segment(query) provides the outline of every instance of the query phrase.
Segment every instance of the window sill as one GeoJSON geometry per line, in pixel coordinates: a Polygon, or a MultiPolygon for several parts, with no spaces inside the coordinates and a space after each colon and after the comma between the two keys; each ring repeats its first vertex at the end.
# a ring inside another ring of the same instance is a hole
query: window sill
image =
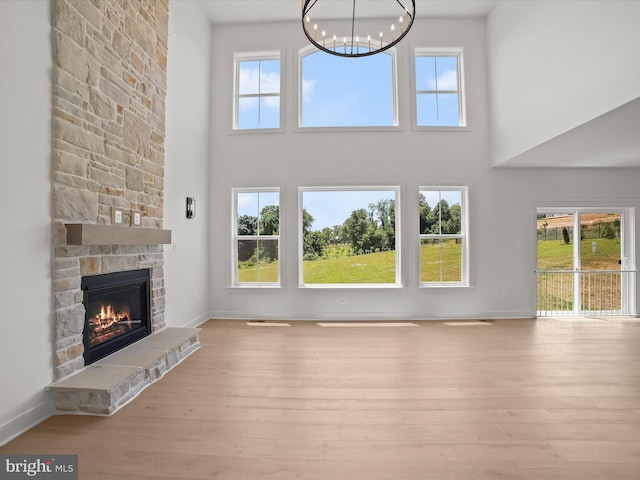
{"type": "Polygon", "coordinates": [[[346,133],[371,132],[400,132],[405,130],[402,127],[398,126],[346,126],[342,127],[338,126],[316,127],[303,127],[299,126],[294,128],[294,133],[325,133],[342,132],[346,133]]]}
{"type": "Polygon", "coordinates": [[[230,129],[228,133],[230,135],[242,135],[265,134],[274,134],[283,133],[286,131],[282,126],[278,128],[269,128],[247,129],[230,129]]]}
{"type": "Polygon", "coordinates": [[[282,289],[281,284],[261,284],[255,283],[253,284],[232,285],[227,287],[227,290],[231,291],[250,290],[261,290],[265,289],[270,290],[278,290],[282,289]]]}
{"type": "Polygon", "coordinates": [[[420,132],[470,132],[472,129],[468,126],[420,126],[414,125],[412,128],[413,131],[420,132]]]}
{"type": "Polygon", "coordinates": [[[429,289],[436,288],[434,289],[447,288],[470,288],[470,285],[467,283],[453,283],[455,282],[447,283],[440,283],[435,282],[431,283],[420,283],[419,288],[429,289]]]}
{"type": "Polygon", "coordinates": [[[378,291],[381,289],[401,289],[405,286],[397,284],[303,284],[299,286],[300,289],[319,290],[339,290],[337,289],[346,290],[351,289],[360,291],[368,289],[378,291]]]}

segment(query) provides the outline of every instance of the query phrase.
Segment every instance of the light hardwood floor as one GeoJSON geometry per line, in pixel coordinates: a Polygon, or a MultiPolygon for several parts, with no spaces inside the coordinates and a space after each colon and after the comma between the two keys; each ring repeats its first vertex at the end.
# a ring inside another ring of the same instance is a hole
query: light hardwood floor
{"type": "Polygon", "coordinates": [[[613,319],[608,322],[574,322],[546,320],[499,320],[487,325],[449,326],[437,321],[417,322],[417,327],[365,327],[325,328],[310,322],[293,323],[290,327],[249,326],[243,321],[210,321],[203,325],[200,349],[112,417],[55,416],[1,448],[0,454],[78,453],[80,479],[149,479],[480,480],[636,480],[640,478],[640,321],[613,319]]]}

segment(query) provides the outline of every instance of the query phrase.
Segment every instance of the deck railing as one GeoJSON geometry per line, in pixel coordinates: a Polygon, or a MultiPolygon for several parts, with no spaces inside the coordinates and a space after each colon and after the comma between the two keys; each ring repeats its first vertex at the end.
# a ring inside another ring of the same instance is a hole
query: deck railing
{"type": "Polygon", "coordinates": [[[586,270],[582,271],[566,270],[546,270],[537,272],[537,316],[566,316],[587,314],[592,315],[626,315],[623,293],[630,280],[632,275],[636,275],[636,271],[606,270],[586,270]]]}

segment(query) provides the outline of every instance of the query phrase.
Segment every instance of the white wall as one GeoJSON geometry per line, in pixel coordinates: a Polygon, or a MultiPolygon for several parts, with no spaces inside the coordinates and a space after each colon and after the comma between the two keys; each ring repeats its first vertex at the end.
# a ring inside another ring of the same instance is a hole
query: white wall
{"type": "Polygon", "coordinates": [[[309,319],[380,318],[525,317],[535,316],[535,207],[538,201],[556,200],[560,203],[588,199],[598,204],[635,202],[640,170],[492,170],[489,143],[484,21],[471,19],[451,20],[419,20],[400,47],[401,132],[305,132],[295,131],[297,50],[306,44],[297,22],[287,24],[214,27],[212,92],[211,241],[212,307],[217,318],[309,319]],[[403,289],[356,289],[324,290],[299,288],[297,272],[297,187],[316,185],[399,185],[402,190],[402,253],[403,289]],[[420,185],[469,185],[470,193],[471,288],[417,288],[417,190],[420,185]],[[281,239],[282,289],[231,289],[230,251],[231,188],[263,186],[281,188],[281,239]],[[470,129],[459,132],[435,132],[413,131],[410,126],[410,46],[464,45],[465,52],[470,129]],[[283,50],[285,70],[284,104],[286,111],[285,133],[272,134],[230,134],[233,51],[283,50]]]}
{"type": "Polygon", "coordinates": [[[0,155],[3,171],[0,177],[0,201],[4,205],[0,241],[0,304],[2,308],[0,343],[0,381],[2,388],[0,399],[0,444],[48,415],[51,409],[45,386],[53,381],[51,314],[52,309],[51,286],[50,166],[51,78],[50,10],[48,2],[28,2],[10,0],[0,2],[0,117],[0,155]]]}
{"type": "Polygon", "coordinates": [[[169,6],[169,27],[166,120],[165,185],[164,227],[172,230],[173,246],[165,246],[166,320],[168,326],[194,326],[207,319],[210,311],[208,247],[208,195],[209,116],[210,96],[211,28],[197,1],[172,1],[169,6]],[[185,216],[186,196],[195,196],[197,204],[196,218],[188,221],[185,216]]]}
{"type": "Polygon", "coordinates": [[[537,1],[497,2],[487,19],[487,37],[492,151],[493,163],[497,165],[610,111],[640,96],[640,29],[637,24],[640,17],[640,1],[537,1]]]}

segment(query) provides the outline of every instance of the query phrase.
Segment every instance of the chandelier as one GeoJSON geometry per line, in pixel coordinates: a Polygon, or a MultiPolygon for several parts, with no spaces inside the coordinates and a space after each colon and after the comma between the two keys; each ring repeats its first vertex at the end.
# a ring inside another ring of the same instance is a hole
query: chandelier
{"type": "Polygon", "coordinates": [[[352,4],[345,0],[302,0],[302,24],[304,33],[311,43],[320,50],[330,54],[342,57],[362,57],[376,54],[384,51],[394,46],[408,33],[415,19],[415,0],[380,0],[364,2],[360,2],[357,7],[356,0],[352,0],[352,4]],[[373,15],[386,17],[381,24],[378,24],[376,30],[366,32],[356,31],[365,22],[369,25],[377,22],[372,20],[364,21],[364,18],[371,19],[373,15]],[[329,31],[329,19],[338,18],[348,16],[351,24],[343,27],[344,31],[337,31],[335,26],[329,31]],[[365,11],[367,5],[377,9],[372,11],[365,11]],[[338,11],[341,6],[347,8],[347,13],[338,11]],[[383,5],[386,10],[379,10],[383,5]]]}

